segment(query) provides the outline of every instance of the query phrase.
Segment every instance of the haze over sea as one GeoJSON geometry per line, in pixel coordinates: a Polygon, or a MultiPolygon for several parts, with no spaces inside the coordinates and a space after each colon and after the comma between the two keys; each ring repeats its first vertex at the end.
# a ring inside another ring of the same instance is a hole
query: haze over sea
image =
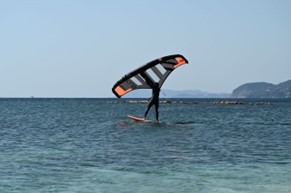
{"type": "MultiPolygon", "coordinates": [[[[0,193],[76,192],[80,193],[143,192],[198,192],[241,193],[245,192],[260,193],[291,193],[291,101],[283,100],[270,101],[270,103],[246,103],[242,105],[223,105],[206,103],[210,99],[198,99],[204,103],[192,104],[160,104],[160,117],[161,123],[137,123],[127,119],[126,114],[142,116],[147,105],[136,103],[127,103],[119,99],[7,99],[1,98],[0,106],[0,193]]],[[[153,118],[153,110],[148,117],[153,118]]],[[[186,101],[191,99],[182,99],[186,101]]]]}

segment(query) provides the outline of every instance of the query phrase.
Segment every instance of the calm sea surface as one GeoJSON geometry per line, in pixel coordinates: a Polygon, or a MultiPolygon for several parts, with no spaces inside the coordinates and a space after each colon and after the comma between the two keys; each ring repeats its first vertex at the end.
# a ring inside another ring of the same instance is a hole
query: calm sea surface
{"type": "MultiPolygon", "coordinates": [[[[269,104],[222,105],[205,103],[193,104],[160,104],[160,124],[150,123],[136,123],[128,119],[126,115],[142,116],[147,104],[138,104],[124,103],[116,99],[0,99],[0,193],[36,193],[45,192],[90,193],[141,192],[145,193],[168,192],[176,193],[180,192],[257,193],[291,193],[291,101],[273,101],[269,104]]],[[[154,119],[153,108],[148,117],[154,119]]]]}

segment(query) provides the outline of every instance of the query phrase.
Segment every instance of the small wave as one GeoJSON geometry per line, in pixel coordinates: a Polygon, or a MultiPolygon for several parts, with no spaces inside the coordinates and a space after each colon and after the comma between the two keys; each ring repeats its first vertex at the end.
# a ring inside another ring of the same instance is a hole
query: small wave
{"type": "Polygon", "coordinates": [[[182,125],[195,124],[195,122],[193,121],[178,121],[176,122],[175,123],[175,124],[182,125]]]}

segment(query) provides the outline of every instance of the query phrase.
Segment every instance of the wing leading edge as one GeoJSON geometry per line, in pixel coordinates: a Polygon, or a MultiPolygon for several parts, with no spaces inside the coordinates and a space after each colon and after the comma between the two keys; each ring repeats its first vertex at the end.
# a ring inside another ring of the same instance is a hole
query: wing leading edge
{"type": "Polygon", "coordinates": [[[115,83],[111,91],[119,98],[128,93],[134,90],[139,89],[150,89],[155,82],[158,82],[162,86],[165,81],[172,71],[184,64],[188,63],[188,60],[183,56],[179,54],[175,54],[173,55],[165,56],[161,58],[152,61],[136,69],[122,77],[120,80],[115,83]]]}

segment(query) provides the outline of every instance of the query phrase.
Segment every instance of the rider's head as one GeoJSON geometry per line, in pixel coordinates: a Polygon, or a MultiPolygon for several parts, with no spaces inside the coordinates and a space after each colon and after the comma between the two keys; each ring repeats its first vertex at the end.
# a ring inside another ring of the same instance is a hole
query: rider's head
{"type": "Polygon", "coordinates": [[[155,88],[158,88],[159,87],[159,83],[157,82],[155,82],[154,85],[155,88]]]}

